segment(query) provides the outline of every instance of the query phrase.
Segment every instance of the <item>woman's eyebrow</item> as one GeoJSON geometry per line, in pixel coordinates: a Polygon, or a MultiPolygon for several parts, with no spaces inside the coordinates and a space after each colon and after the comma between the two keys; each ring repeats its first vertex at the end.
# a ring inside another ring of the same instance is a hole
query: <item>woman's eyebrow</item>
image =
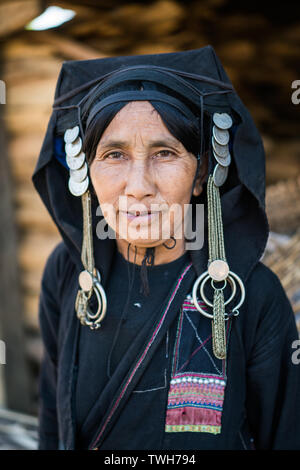
{"type": "MultiPolygon", "coordinates": [[[[171,146],[176,147],[178,148],[180,145],[176,139],[174,139],[166,137],[167,138],[162,138],[149,141],[147,146],[150,148],[157,147],[171,146]]],[[[130,147],[130,146],[129,142],[121,140],[106,140],[102,143],[101,141],[98,146],[102,149],[115,147],[122,148],[126,148],[130,147]]]]}

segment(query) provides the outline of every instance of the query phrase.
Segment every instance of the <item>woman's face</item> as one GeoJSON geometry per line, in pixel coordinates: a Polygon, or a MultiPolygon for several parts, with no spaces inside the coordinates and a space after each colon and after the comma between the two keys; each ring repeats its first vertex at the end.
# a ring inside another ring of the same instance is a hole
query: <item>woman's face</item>
{"type": "MultiPolygon", "coordinates": [[[[184,243],[183,233],[180,229],[179,221],[184,224],[184,204],[189,204],[197,163],[195,155],[187,151],[183,145],[168,130],[158,113],[148,101],[132,101],[119,111],[103,133],[98,145],[95,157],[90,168],[91,179],[103,214],[107,223],[116,231],[116,237],[124,240],[139,247],[158,246],[175,234],[175,239],[180,239],[179,232],[184,243]]],[[[202,190],[201,182],[198,178],[193,193],[196,197],[202,190]]]]}

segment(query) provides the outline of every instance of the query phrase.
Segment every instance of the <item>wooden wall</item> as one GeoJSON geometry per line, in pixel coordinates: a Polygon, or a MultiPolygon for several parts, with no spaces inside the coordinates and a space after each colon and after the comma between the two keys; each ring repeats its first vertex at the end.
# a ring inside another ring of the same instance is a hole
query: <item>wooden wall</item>
{"type": "Polygon", "coordinates": [[[37,328],[37,297],[39,290],[41,274],[46,258],[59,239],[57,230],[34,188],[31,179],[43,140],[50,114],[57,77],[62,61],[55,57],[55,47],[43,44],[27,44],[21,39],[13,39],[6,44],[5,51],[5,71],[4,78],[7,89],[7,100],[5,121],[9,140],[9,149],[14,187],[14,202],[18,226],[19,248],[19,261],[22,272],[22,289],[24,297],[24,320],[27,325],[37,328]]]}

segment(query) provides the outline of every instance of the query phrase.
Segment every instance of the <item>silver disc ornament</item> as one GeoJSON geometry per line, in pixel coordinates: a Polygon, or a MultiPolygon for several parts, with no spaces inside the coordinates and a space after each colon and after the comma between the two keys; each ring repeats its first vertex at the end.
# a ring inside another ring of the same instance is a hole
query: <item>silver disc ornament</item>
{"type": "Polygon", "coordinates": [[[226,167],[230,165],[231,161],[231,156],[229,152],[226,157],[223,158],[216,154],[214,150],[213,149],[213,153],[214,157],[218,163],[222,166],[226,167]]]}
{"type": "Polygon", "coordinates": [[[223,158],[224,158],[228,155],[229,151],[229,147],[228,144],[224,145],[222,145],[218,144],[214,138],[212,138],[212,145],[213,149],[217,155],[223,158]]]}
{"type": "Polygon", "coordinates": [[[217,165],[215,167],[213,174],[213,180],[215,185],[219,187],[223,185],[225,182],[227,178],[228,174],[228,167],[221,166],[218,162],[217,165]]]}
{"type": "Polygon", "coordinates": [[[89,178],[88,176],[81,182],[77,182],[73,180],[71,176],[69,179],[68,186],[71,193],[75,196],[80,196],[84,194],[88,188],[89,184],[89,178]]]}
{"type": "Polygon", "coordinates": [[[76,137],[78,138],[73,142],[67,143],[65,145],[65,151],[68,157],[69,156],[74,157],[80,153],[82,146],[82,141],[80,137],[76,137]]]}
{"type": "Polygon", "coordinates": [[[213,126],[213,137],[218,144],[221,145],[228,145],[230,136],[228,130],[224,130],[220,129],[216,126],[213,126]]]}
{"type": "Polygon", "coordinates": [[[223,130],[225,130],[229,129],[232,125],[233,124],[232,119],[229,114],[225,113],[214,113],[213,117],[213,121],[215,125],[219,128],[223,130]]]}
{"type": "Polygon", "coordinates": [[[79,154],[75,156],[71,156],[67,154],[66,159],[67,164],[71,171],[72,170],[79,170],[83,165],[85,161],[85,154],[82,152],[79,153],[79,154]]]}
{"type": "Polygon", "coordinates": [[[82,182],[87,177],[88,171],[88,166],[86,162],[84,162],[84,164],[78,169],[70,169],[70,176],[74,182],[82,182]]]}
{"type": "Polygon", "coordinates": [[[79,135],[79,126],[76,126],[72,128],[66,130],[64,134],[64,139],[65,143],[71,143],[75,141],[79,135]]]}

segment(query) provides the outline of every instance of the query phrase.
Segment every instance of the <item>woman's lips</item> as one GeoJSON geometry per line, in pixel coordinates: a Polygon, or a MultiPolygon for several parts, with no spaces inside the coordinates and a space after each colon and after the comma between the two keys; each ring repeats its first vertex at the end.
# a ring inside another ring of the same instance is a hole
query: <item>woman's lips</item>
{"type": "Polygon", "coordinates": [[[139,213],[138,210],[135,214],[133,213],[123,211],[119,211],[127,218],[128,221],[136,220],[134,221],[145,222],[150,221],[160,212],[151,212],[145,213],[146,212],[139,213]]]}

